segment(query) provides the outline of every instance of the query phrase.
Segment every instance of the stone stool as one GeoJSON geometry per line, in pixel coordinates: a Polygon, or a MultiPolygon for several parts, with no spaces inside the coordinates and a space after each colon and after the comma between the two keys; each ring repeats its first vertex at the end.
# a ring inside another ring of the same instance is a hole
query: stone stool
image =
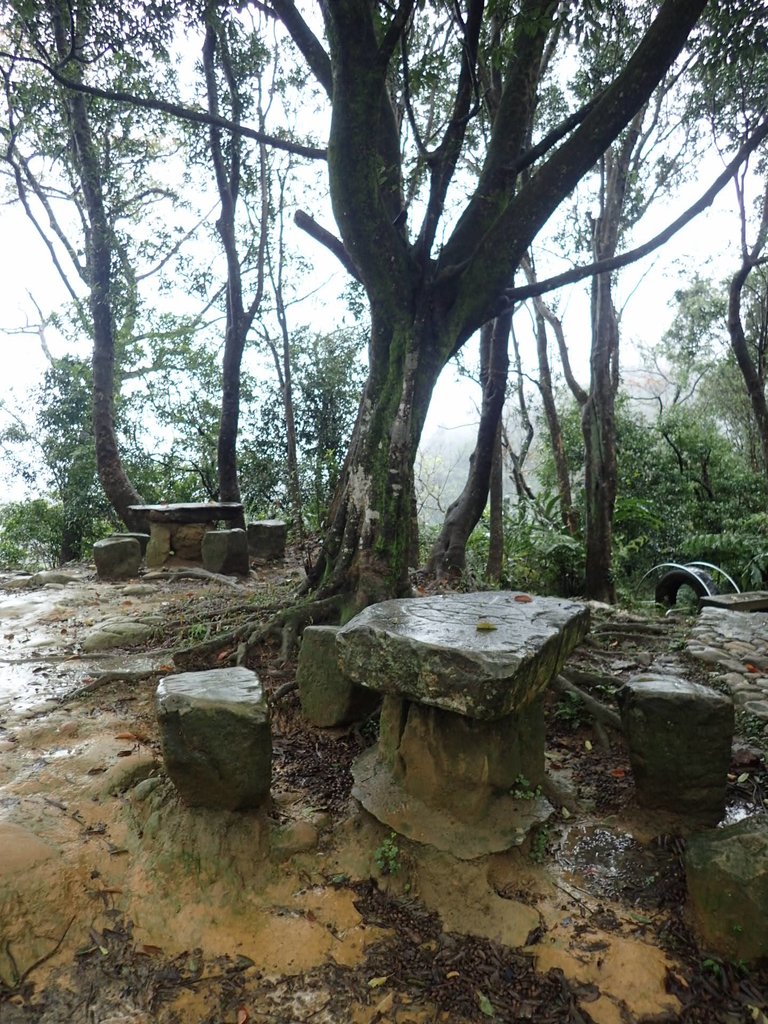
{"type": "Polygon", "coordinates": [[[285,522],[276,519],[251,522],[247,526],[248,545],[251,557],[260,561],[271,561],[282,560],[285,556],[285,549],[287,537],[287,526],[285,522]]]}
{"type": "Polygon", "coordinates": [[[339,626],[308,626],[303,633],[296,676],[303,715],[314,725],[321,727],[341,726],[364,719],[376,709],[381,702],[379,694],[353,682],[339,669],[336,639],[339,626]]]}
{"type": "Polygon", "coordinates": [[[216,573],[243,576],[247,576],[250,571],[248,543],[245,530],[240,529],[225,529],[206,532],[202,539],[202,555],[203,565],[206,570],[216,573]]]}
{"type": "Polygon", "coordinates": [[[685,859],[688,900],[687,913],[703,949],[735,961],[757,962],[768,957],[768,815],[760,814],[726,827],[701,832],[688,838],[685,859]]]}
{"type": "Polygon", "coordinates": [[[142,559],[145,557],[151,534],[139,532],[122,532],[117,534],[111,535],[115,538],[122,538],[127,537],[136,539],[140,543],[142,559]]]}
{"type": "Polygon", "coordinates": [[[723,815],[734,725],[734,707],[731,699],[702,685],[672,677],[639,676],[629,681],[618,693],[623,728],[628,744],[638,803],[646,807],[689,816],[703,823],[716,824],[723,815]]]}
{"type": "Polygon", "coordinates": [[[228,810],[243,810],[256,807],[265,802],[270,792],[272,746],[268,705],[260,682],[255,673],[242,666],[171,675],[162,680],[157,688],[156,701],[163,756],[168,773],[183,801],[189,805],[228,810]]]}
{"type": "Polygon", "coordinates": [[[98,577],[104,579],[123,579],[137,577],[142,558],[142,549],[139,540],[131,536],[114,536],[94,542],[93,553],[98,577]]]}
{"type": "Polygon", "coordinates": [[[367,608],[337,632],[341,670],[352,680],[385,695],[378,746],[355,761],[353,794],[372,814],[397,831],[467,860],[522,843],[532,827],[549,817],[553,809],[535,790],[544,777],[544,735],[543,692],[589,627],[589,609],[575,603],[506,592],[492,592],[384,602],[367,608]]]}

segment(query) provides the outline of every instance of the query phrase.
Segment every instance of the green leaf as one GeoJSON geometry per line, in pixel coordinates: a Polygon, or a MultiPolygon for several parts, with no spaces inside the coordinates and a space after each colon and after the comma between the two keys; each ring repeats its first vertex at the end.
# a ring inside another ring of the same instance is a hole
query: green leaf
{"type": "Polygon", "coordinates": [[[480,991],[476,991],[476,995],[479,1009],[484,1015],[493,1018],[495,1015],[495,1011],[490,1001],[486,995],[480,991]]]}

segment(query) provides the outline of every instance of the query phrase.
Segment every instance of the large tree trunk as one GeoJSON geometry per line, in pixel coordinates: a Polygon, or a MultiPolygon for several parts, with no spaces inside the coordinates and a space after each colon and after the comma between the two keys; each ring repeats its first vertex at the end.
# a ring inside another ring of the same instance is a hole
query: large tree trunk
{"type": "MultiPolygon", "coordinates": [[[[142,503],[142,498],[131,482],[122,464],[115,428],[114,400],[115,380],[115,356],[112,266],[114,253],[114,235],[105,210],[102,176],[85,96],[78,92],[65,91],[63,97],[70,117],[71,149],[73,163],[80,182],[88,224],[86,248],[86,264],[93,337],[93,425],[97,471],[107,499],[130,530],[143,530],[147,526],[145,517],[131,511],[130,506],[142,503]]],[[[63,62],[80,51],[82,44],[64,6],[53,0],[50,9],[59,57],[63,62]]],[[[74,67],[70,73],[79,75],[79,64],[75,60],[74,67]]]]}
{"type": "Polygon", "coordinates": [[[435,357],[432,340],[437,334],[425,323],[420,333],[414,335],[411,323],[400,324],[394,333],[373,321],[370,370],[342,475],[330,509],[329,523],[321,554],[307,581],[320,597],[340,592],[351,596],[344,617],[377,600],[410,594],[409,564],[413,548],[413,463],[432,392],[443,363],[435,357]],[[392,340],[385,346],[396,358],[384,361],[374,358],[385,334],[392,340]]]}
{"type": "MultiPolygon", "coordinates": [[[[742,265],[731,280],[729,288],[728,325],[730,344],[745,383],[759,440],[762,459],[762,470],[768,477],[768,408],[765,391],[765,366],[759,350],[757,364],[750,350],[743,323],[741,310],[743,289],[752,270],[761,262],[764,249],[768,240],[768,185],[766,185],[762,198],[762,214],[755,243],[749,250],[744,242],[742,248],[742,265]]],[[[742,237],[746,234],[744,203],[740,194],[740,203],[742,218],[742,237]]]]}
{"type": "MultiPolygon", "coordinates": [[[[266,188],[266,157],[263,145],[259,148],[261,203],[260,229],[256,249],[257,275],[255,293],[246,309],[243,295],[242,266],[237,239],[237,209],[241,188],[241,138],[236,134],[231,135],[226,152],[222,142],[222,130],[212,124],[209,129],[210,149],[220,203],[220,213],[216,225],[225,255],[227,268],[226,321],[222,367],[222,392],[217,443],[218,497],[222,502],[240,502],[237,456],[241,383],[241,367],[247,336],[263,297],[264,281],[264,262],[268,216],[268,198],[266,188]]],[[[226,28],[211,16],[206,26],[203,60],[209,111],[216,116],[220,113],[220,89],[216,71],[219,64],[229,87],[229,103],[233,120],[239,124],[242,112],[242,103],[232,65],[226,28]]],[[[235,525],[245,528],[243,517],[235,525]]]]}
{"type": "Polygon", "coordinates": [[[386,11],[368,0],[327,0],[323,7],[330,52],[328,56],[289,0],[278,0],[277,7],[302,54],[333,97],[328,154],[329,180],[333,209],[346,253],[366,291],[371,309],[370,375],[321,558],[309,582],[319,593],[353,591],[356,605],[408,590],[413,462],[433,387],[443,366],[481,326],[510,308],[503,295],[527,249],[555,210],[641,108],[681,50],[706,0],[664,0],[644,38],[610,84],[572,121],[537,145],[535,155],[528,148],[543,54],[551,31],[557,31],[557,4],[546,0],[524,0],[511,18],[508,44],[499,58],[503,65],[503,89],[475,190],[439,250],[437,241],[447,195],[460,160],[476,102],[477,60],[485,13],[483,2],[470,2],[457,20],[459,64],[443,136],[428,154],[429,192],[424,219],[411,244],[407,230],[409,212],[404,203],[396,117],[389,101],[392,62],[400,66],[410,26],[422,16],[412,0],[386,11]]]}
{"type": "Polygon", "coordinates": [[[612,298],[609,275],[602,275],[593,280],[592,315],[591,387],[587,400],[582,409],[582,429],[585,446],[585,498],[586,568],[585,593],[588,598],[612,603],[616,598],[612,572],[612,526],[617,483],[615,423],[615,403],[619,332],[612,298]]]}
{"type": "Polygon", "coordinates": [[[440,577],[457,575],[464,570],[466,563],[466,544],[487,503],[489,484],[506,392],[509,362],[508,345],[511,323],[511,314],[506,314],[481,328],[480,347],[482,402],[476,444],[470,459],[468,477],[460,495],[448,508],[441,531],[431,553],[428,568],[440,577]]]}

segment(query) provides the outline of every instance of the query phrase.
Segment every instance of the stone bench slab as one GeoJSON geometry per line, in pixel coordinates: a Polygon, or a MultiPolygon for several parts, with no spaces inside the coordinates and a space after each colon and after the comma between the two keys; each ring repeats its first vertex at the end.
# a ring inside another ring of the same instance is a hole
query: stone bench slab
{"type": "Polygon", "coordinates": [[[388,601],[368,607],[339,630],[336,640],[341,668],[349,678],[372,690],[479,719],[490,720],[507,716],[539,695],[562,667],[569,653],[585,637],[589,627],[589,610],[575,602],[503,592],[482,592],[388,601]]]}
{"type": "Polygon", "coordinates": [[[222,503],[215,503],[184,503],[149,505],[138,505],[130,506],[131,510],[148,515],[149,523],[211,523],[221,521],[229,521],[239,519],[243,513],[242,505],[236,502],[222,503]]]}
{"type": "Polygon", "coordinates": [[[764,591],[748,592],[710,596],[699,598],[699,609],[706,607],[711,607],[740,612],[768,611],[768,592],[764,591]]]}

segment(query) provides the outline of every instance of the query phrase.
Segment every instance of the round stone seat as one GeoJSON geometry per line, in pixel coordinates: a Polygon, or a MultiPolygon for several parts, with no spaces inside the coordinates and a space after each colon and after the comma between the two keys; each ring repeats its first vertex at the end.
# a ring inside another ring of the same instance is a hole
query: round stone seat
{"type": "Polygon", "coordinates": [[[228,810],[243,810],[258,807],[269,797],[272,748],[269,711],[261,683],[255,673],[242,666],[171,675],[162,680],[157,689],[156,700],[163,755],[167,771],[183,801],[189,805],[228,810]]]}

